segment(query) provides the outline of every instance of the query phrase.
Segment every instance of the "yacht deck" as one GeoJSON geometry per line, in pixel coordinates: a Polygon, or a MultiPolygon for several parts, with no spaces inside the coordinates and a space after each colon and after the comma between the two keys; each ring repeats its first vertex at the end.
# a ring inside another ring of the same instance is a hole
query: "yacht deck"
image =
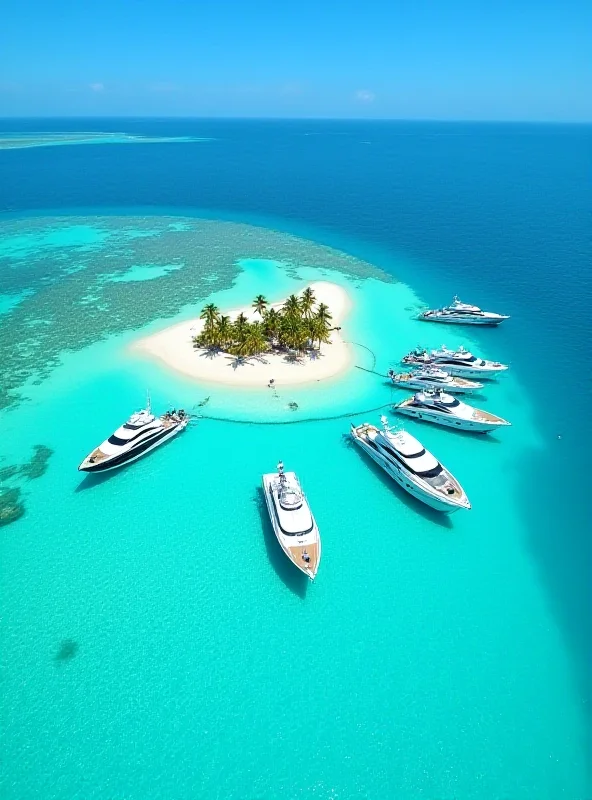
{"type": "Polygon", "coordinates": [[[287,547],[290,557],[294,564],[314,578],[317,572],[319,559],[319,543],[315,542],[307,545],[290,545],[287,547]],[[310,561],[306,562],[303,557],[304,551],[308,554],[310,561]]]}

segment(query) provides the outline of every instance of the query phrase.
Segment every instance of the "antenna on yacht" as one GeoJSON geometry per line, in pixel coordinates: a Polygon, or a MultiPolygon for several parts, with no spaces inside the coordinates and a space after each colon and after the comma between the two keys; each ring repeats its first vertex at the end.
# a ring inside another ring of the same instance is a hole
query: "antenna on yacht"
{"type": "Polygon", "coordinates": [[[151,402],[150,393],[148,389],[147,391],[147,395],[146,410],[148,414],[151,414],[151,402]]]}

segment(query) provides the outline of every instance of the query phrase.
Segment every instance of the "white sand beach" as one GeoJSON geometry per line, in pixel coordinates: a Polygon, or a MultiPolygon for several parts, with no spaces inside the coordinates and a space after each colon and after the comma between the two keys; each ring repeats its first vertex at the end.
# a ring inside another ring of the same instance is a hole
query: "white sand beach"
{"type": "MultiPolygon", "coordinates": [[[[316,382],[333,378],[347,370],[353,364],[353,354],[350,345],[345,342],[340,331],[332,331],[330,343],[323,344],[320,353],[312,357],[308,353],[296,361],[289,359],[283,354],[267,353],[240,361],[232,355],[221,352],[213,354],[206,350],[194,347],[193,338],[201,332],[204,324],[201,319],[193,319],[167,328],[150,336],[141,339],[130,345],[133,353],[158,360],[169,368],[199,381],[237,386],[266,388],[272,377],[277,387],[316,382]]],[[[352,305],[350,297],[340,285],[322,281],[309,284],[319,303],[326,303],[332,315],[332,324],[338,328],[342,325],[352,305]]],[[[242,312],[252,322],[260,317],[250,306],[228,310],[222,309],[221,313],[227,314],[234,318],[242,312]]],[[[279,310],[285,299],[273,303],[269,306],[279,310]]]]}

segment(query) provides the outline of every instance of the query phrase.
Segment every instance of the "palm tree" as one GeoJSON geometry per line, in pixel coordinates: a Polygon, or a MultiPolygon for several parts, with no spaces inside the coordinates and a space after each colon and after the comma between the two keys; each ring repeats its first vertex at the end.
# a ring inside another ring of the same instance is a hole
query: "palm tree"
{"type": "Polygon", "coordinates": [[[293,315],[286,315],[282,320],[280,335],[280,339],[281,343],[290,348],[298,350],[303,350],[308,336],[301,319],[293,315]]]}
{"type": "Polygon", "coordinates": [[[211,303],[204,306],[200,314],[200,318],[204,320],[204,329],[202,335],[195,338],[196,343],[205,345],[206,346],[211,346],[215,344],[215,326],[219,316],[219,309],[215,304],[211,303]]]}
{"type": "Polygon", "coordinates": [[[263,331],[262,325],[258,322],[254,322],[249,327],[245,341],[246,350],[249,355],[257,355],[263,352],[267,349],[267,341],[263,331]]]}
{"type": "Polygon", "coordinates": [[[312,312],[316,299],[313,290],[308,286],[304,291],[300,300],[300,308],[303,316],[308,319],[312,316],[312,312]]]}
{"type": "Polygon", "coordinates": [[[230,316],[221,316],[218,320],[216,328],[216,333],[219,345],[223,348],[227,347],[232,342],[233,328],[231,321],[230,316]]]}
{"type": "Polygon", "coordinates": [[[256,297],[252,305],[256,312],[262,317],[264,316],[264,313],[268,304],[267,298],[260,294],[256,296],[256,297]]]}
{"type": "Polygon", "coordinates": [[[280,329],[281,320],[281,316],[275,309],[271,308],[265,314],[263,320],[263,330],[266,337],[270,339],[273,339],[277,337],[280,329]]]}
{"type": "Polygon", "coordinates": [[[227,351],[233,355],[241,357],[249,355],[249,348],[248,339],[246,338],[241,341],[234,341],[227,351]]]}
{"type": "Polygon", "coordinates": [[[332,318],[332,316],[327,305],[323,303],[320,303],[317,310],[316,315],[317,319],[328,325],[332,318]]]}
{"type": "Polygon", "coordinates": [[[234,322],[233,327],[234,338],[239,344],[244,342],[246,338],[249,327],[249,323],[247,317],[241,312],[234,322]]]}
{"type": "Polygon", "coordinates": [[[199,317],[205,321],[205,328],[211,330],[213,327],[219,316],[219,308],[215,304],[210,303],[203,307],[199,317]]]}
{"type": "Polygon", "coordinates": [[[300,301],[296,295],[292,294],[286,300],[283,306],[282,310],[286,316],[292,316],[298,318],[300,317],[300,301]]]}
{"type": "Polygon", "coordinates": [[[318,337],[320,326],[319,321],[315,318],[314,318],[304,320],[303,325],[308,339],[311,347],[314,348],[315,346],[315,341],[318,337]]]}
{"type": "Polygon", "coordinates": [[[318,341],[318,349],[320,349],[322,343],[328,344],[331,342],[330,329],[319,321],[318,328],[316,332],[316,338],[318,341]]]}
{"type": "Polygon", "coordinates": [[[307,321],[307,331],[313,347],[315,342],[318,341],[318,349],[320,349],[322,343],[330,343],[330,321],[332,317],[327,305],[321,303],[314,317],[307,321]]]}

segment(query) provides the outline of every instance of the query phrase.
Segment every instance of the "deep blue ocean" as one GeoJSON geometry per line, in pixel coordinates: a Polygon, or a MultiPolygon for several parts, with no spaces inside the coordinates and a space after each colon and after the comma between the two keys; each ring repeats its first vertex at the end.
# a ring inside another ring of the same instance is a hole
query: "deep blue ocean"
{"type": "MultiPolygon", "coordinates": [[[[4,677],[2,796],[10,800],[65,798],[339,798],[583,800],[592,795],[592,514],[590,494],[592,370],[592,126],[331,121],[1,119],[0,132],[102,131],[160,137],[199,137],[209,141],[86,145],[0,150],[0,236],[31,236],[35,218],[184,216],[241,223],[301,237],[370,262],[408,287],[426,306],[439,307],[458,293],[462,299],[512,316],[498,331],[469,331],[475,348],[510,365],[512,377],[499,401],[506,416],[516,409],[513,429],[497,444],[469,450],[439,432],[425,432],[426,441],[451,443],[449,459],[469,471],[476,495],[490,504],[444,529],[408,505],[356,456],[322,443],[308,448],[284,427],[284,450],[300,455],[312,483],[334,464],[352,463],[318,501],[329,530],[332,513],[339,524],[333,542],[328,532],[317,582],[303,594],[281,566],[245,578],[233,553],[247,530],[257,537],[261,520],[221,487],[231,484],[218,443],[237,455],[268,448],[271,468],[276,458],[271,431],[203,422],[202,465],[193,462],[185,441],[183,475],[194,469],[193,501],[182,500],[173,528],[165,531],[166,508],[156,500],[135,522],[134,491],[143,507],[153,500],[121,473],[96,489],[76,493],[76,456],[99,431],[118,426],[116,398],[105,399],[108,412],[93,406],[116,367],[97,356],[96,373],[52,368],[21,406],[0,412],[0,467],[31,455],[19,447],[43,442],[53,449],[46,474],[30,485],[26,515],[0,530],[2,561],[2,657],[4,677]],[[341,509],[344,480],[350,497],[378,485],[364,520],[341,509]],[[205,540],[209,561],[221,537],[225,542],[217,571],[192,572],[205,540]],[[353,571],[335,553],[350,549],[375,552],[353,571]],[[167,536],[147,552],[134,549],[152,525],[167,536]],[[63,513],[86,521],[62,534],[59,508],[77,501],[63,513]],[[203,497],[199,484],[218,468],[226,477],[203,497]],[[106,417],[85,436],[82,407],[106,417]],[[83,535],[102,526],[102,515],[109,517],[108,540],[83,535]],[[225,503],[236,525],[216,528],[225,503]],[[217,513],[201,509],[222,492],[217,513]],[[77,424],[60,417],[56,396],[77,424]],[[104,561],[118,542],[123,549],[111,563],[104,561]],[[20,420],[36,432],[21,439],[20,420]],[[65,639],[64,657],[53,654],[65,639]]],[[[26,258],[12,250],[15,271],[0,276],[0,296],[31,292],[26,258]]],[[[126,471],[144,480],[162,463],[155,495],[166,482],[166,463],[158,453],[126,471]]],[[[423,342],[462,341],[462,331],[422,330],[423,342]]],[[[117,366],[127,400],[137,388],[123,362],[117,366]]],[[[56,267],[36,256],[35,288],[56,267]]],[[[372,309],[367,307],[355,333],[372,338],[372,309]]],[[[388,302],[376,303],[377,326],[388,330],[388,302]]],[[[183,311],[181,300],[152,315],[168,319],[183,311]]],[[[322,435],[337,441],[345,425],[327,422],[322,435]]],[[[117,326],[123,338],[151,320],[117,326]]],[[[276,559],[272,542],[265,540],[265,568],[276,559]]],[[[256,461],[254,487],[266,463],[256,461]]],[[[175,443],[162,449],[172,459],[175,443]]]]}

